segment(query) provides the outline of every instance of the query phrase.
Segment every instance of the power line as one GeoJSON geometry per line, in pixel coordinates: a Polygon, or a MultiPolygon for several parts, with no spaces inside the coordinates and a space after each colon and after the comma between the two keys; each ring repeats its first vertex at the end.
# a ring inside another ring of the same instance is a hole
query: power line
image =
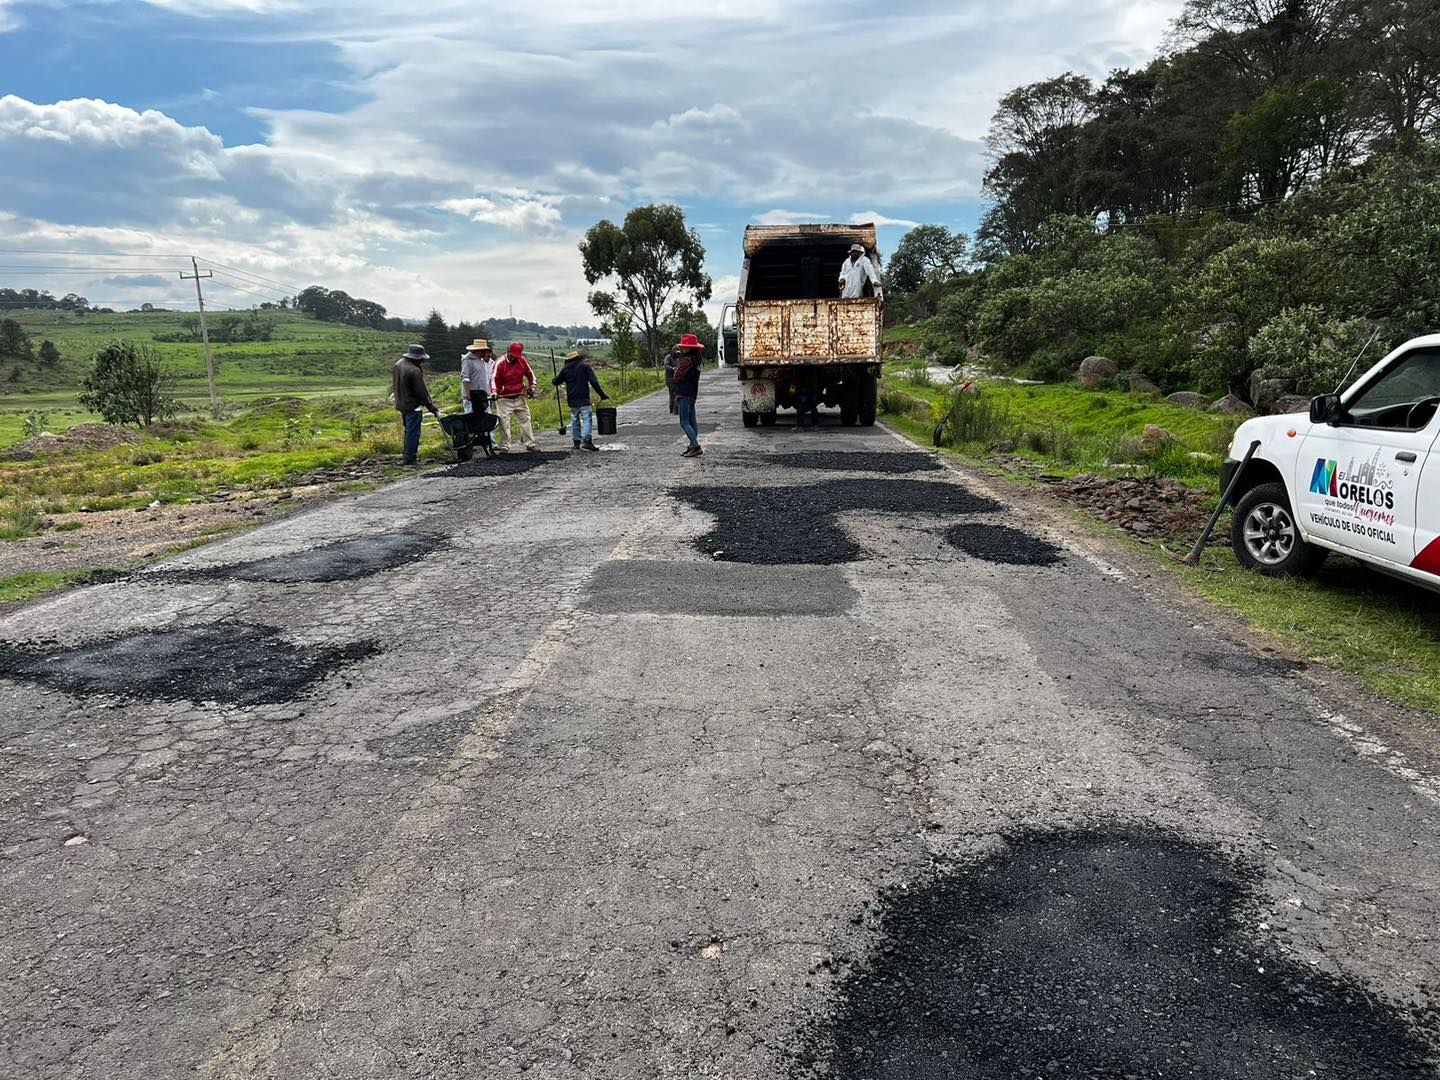
{"type": "Polygon", "coordinates": [[[179,269],[175,267],[130,267],[96,266],[85,267],[14,264],[0,264],[0,271],[46,274],[61,273],[109,273],[123,275],[162,273],[179,273],[179,269]]]}
{"type": "Polygon", "coordinates": [[[279,299],[268,293],[264,293],[237,285],[217,277],[213,281],[213,286],[229,289],[256,296],[271,302],[278,304],[279,299]]]}
{"type": "Polygon", "coordinates": [[[108,251],[80,250],[65,250],[0,247],[0,252],[16,254],[31,254],[110,257],[183,259],[189,257],[181,254],[145,253],[131,253],[108,251]]]}
{"type": "Polygon", "coordinates": [[[223,270],[227,270],[243,277],[256,279],[258,281],[279,286],[294,293],[300,293],[305,288],[285,282],[216,262],[209,259],[200,259],[211,266],[223,270]]]}

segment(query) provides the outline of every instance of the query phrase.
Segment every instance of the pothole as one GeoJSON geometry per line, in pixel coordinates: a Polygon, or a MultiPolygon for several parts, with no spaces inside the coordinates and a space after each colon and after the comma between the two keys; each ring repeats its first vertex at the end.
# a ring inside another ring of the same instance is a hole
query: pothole
{"type": "Polygon", "coordinates": [[[489,459],[480,454],[469,461],[427,473],[427,478],[457,477],[466,478],[496,476],[510,476],[524,473],[549,463],[568,459],[574,455],[567,452],[514,450],[489,459]]]}
{"type": "Polygon", "coordinates": [[[166,571],[153,577],[184,577],[188,579],[232,579],[284,583],[310,583],[351,581],[407,565],[445,546],[445,539],[428,535],[388,534],[355,538],[290,554],[281,555],[225,566],[192,570],[166,571]]]}
{"type": "Polygon", "coordinates": [[[1228,674],[1249,677],[1290,674],[1303,669],[1307,666],[1303,662],[1277,657],[1262,657],[1241,653],[1206,652],[1188,654],[1187,659],[1202,666],[1228,674]]]}
{"type": "Polygon", "coordinates": [[[720,560],[765,565],[794,564],[828,565],[863,560],[866,552],[841,529],[836,515],[851,511],[909,514],[967,515],[998,512],[1002,507],[993,500],[973,494],[956,484],[902,479],[850,479],[787,487],[708,486],[679,488],[673,493],[696,509],[716,516],[716,526],[693,543],[699,552],[720,560]]]}
{"type": "Polygon", "coordinates": [[[903,474],[941,470],[942,466],[931,455],[915,452],[869,452],[812,451],[754,455],[754,461],[790,468],[826,471],[868,472],[874,473],[903,474]]]}
{"type": "Polygon", "coordinates": [[[1064,561],[1061,548],[1023,531],[1005,526],[976,523],[963,523],[951,527],[945,534],[948,542],[971,557],[995,563],[1010,565],[1050,566],[1064,561]]]}
{"type": "Polygon", "coordinates": [[[887,893],[878,907],[878,939],[866,957],[839,977],[830,1014],[804,1035],[791,1055],[791,1076],[878,1080],[1171,1077],[1210,1080],[1282,1080],[1310,1076],[1348,1078],[1428,1075],[1435,1017],[1385,1003],[1371,987],[1302,965],[1279,949],[1268,926],[1246,929],[1247,900],[1259,874],[1211,848],[1155,830],[1123,830],[1019,834],[1003,851],[928,883],[887,893]]]}
{"type": "Polygon", "coordinates": [[[216,701],[237,706],[289,702],[335,671],[378,653],[378,645],[367,642],[338,646],[311,646],[292,643],[273,627],[222,622],[202,627],[125,634],[62,649],[0,644],[0,676],[48,686],[76,696],[109,695],[137,699],[216,701]]]}

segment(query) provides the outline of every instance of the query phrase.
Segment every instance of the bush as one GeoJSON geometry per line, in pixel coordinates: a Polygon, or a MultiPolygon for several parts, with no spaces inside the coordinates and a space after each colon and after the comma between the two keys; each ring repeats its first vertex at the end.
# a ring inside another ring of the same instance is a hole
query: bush
{"type": "Polygon", "coordinates": [[[81,405],[99,414],[109,424],[133,424],[145,427],[174,415],[180,407],[174,395],[175,377],[153,349],[117,339],[105,345],[95,354],[91,370],[83,381],[83,391],[79,398],[81,405]]]}
{"type": "Polygon", "coordinates": [[[44,519],[39,509],[34,503],[13,503],[0,511],[0,540],[11,540],[37,535],[43,526],[44,519]]]}
{"type": "Polygon", "coordinates": [[[1003,449],[1014,445],[1018,436],[1016,426],[1007,407],[995,404],[981,391],[956,387],[944,408],[948,419],[945,426],[944,438],[947,445],[975,444],[991,449],[1003,449]]]}

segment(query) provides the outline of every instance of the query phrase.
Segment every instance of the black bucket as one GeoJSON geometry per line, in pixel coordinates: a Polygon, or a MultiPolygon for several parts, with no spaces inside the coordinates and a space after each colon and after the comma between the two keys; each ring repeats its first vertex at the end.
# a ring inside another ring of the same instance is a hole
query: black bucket
{"type": "Polygon", "coordinates": [[[614,407],[598,407],[594,410],[597,433],[601,435],[613,436],[618,432],[617,419],[618,410],[614,407]]]}

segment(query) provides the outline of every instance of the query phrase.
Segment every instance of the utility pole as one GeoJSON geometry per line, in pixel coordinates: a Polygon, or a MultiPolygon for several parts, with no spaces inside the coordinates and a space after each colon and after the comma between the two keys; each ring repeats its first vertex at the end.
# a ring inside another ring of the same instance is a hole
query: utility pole
{"type": "Polygon", "coordinates": [[[221,418],[221,408],[216,386],[216,373],[212,350],[208,332],[203,295],[200,282],[202,278],[210,278],[214,276],[212,271],[208,271],[203,274],[199,271],[197,259],[192,256],[193,275],[180,274],[181,280],[195,280],[198,309],[205,357],[212,415],[216,419],[221,418]]]}

